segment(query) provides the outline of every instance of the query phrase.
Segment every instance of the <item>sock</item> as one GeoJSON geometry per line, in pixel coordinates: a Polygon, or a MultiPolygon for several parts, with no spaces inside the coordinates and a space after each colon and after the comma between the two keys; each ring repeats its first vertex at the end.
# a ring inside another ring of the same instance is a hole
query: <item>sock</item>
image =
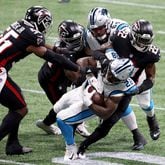
{"type": "MultiPolygon", "coordinates": [[[[10,133],[12,134],[10,135],[14,137],[14,135],[16,139],[17,137],[19,124],[23,117],[18,113],[16,112],[9,112],[4,118],[2,121],[2,123],[0,127],[0,140],[1,140],[7,135],[10,133]]],[[[8,140],[11,141],[12,141],[12,139],[8,140]]]]}
{"type": "Polygon", "coordinates": [[[75,144],[74,140],[74,136],[73,129],[72,125],[69,125],[65,123],[65,122],[58,118],[57,119],[57,124],[59,127],[60,128],[65,140],[65,142],[67,145],[71,145],[75,144]]]}
{"type": "Polygon", "coordinates": [[[45,118],[43,121],[43,123],[47,125],[48,126],[49,126],[54,123],[56,122],[56,115],[57,115],[52,108],[49,112],[49,113],[45,118]]]}
{"type": "Polygon", "coordinates": [[[141,134],[138,129],[137,127],[136,129],[135,129],[131,131],[133,135],[137,137],[137,136],[141,135],[141,134]]]}
{"type": "Polygon", "coordinates": [[[125,116],[124,117],[123,115],[122,120],[129,129],[129,130],[133,130],[137,128],[138,128],[136,120],[136,117],[130,106],[129,105],[126,111],[126,112],[123,112],[127,115],[125,116]],[[129,113],[126,113],[127,111],[129,113]]]}

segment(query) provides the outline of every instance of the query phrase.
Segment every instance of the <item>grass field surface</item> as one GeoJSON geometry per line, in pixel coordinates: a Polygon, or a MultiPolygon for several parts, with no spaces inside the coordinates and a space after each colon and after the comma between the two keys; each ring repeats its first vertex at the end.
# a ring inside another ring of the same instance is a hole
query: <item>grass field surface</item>
{"type": "MultiPolygon", "coordinates": [[[[153,24],[155,35],[154,44],[161,48],[161,59],[157,66],[156,82],[153,91],[153,96],[155,104],[155,109],[160,126],[161,134],[159,140],[155,141],[151,140],[144,112],[137,106],[136,99],[134,98],[131,103],[136,115],[139,128],[144,135],[148,142],[144,150],[140,151],[139,153],[165,157],[165,119],[165,98],[164,94],[165,90],[165,64],[165,49],[164,45],[165,37],[165,0],[118,0],[72,0],[68,3],[58,3],[57,0],[22,0],[0,0],[0,30],[1,32],[10,24],[16,20],[24,17],[26,9],[34,5],[41,5],[47,7],[52,12],[54,24],[47,36],[47,42],[52,44],[57,36],[57,27],[60,22],[65,19],[72,19],[80,23],[85,26],[87,25],[87,16],[90,9],[99,6],[106,7],[110,12],[112,17],[125,20],[131,24],[134,21],[141,18],[148,20],[153,24]]],[[[64,154],[64,149],[65,145],[62,136],[48,136],[34,125],[36,120],[44,117],[52,106],[49,102],[47,98],[42,92],[37,79],[37,74],[41,66],[44,61],[32,54],[32,55],[17,63],[10,72],[11,77],[17,82],[24,91],[24,95],[28,105],[29,113],[21,123],[19,134],[20,140],[22,144],[33,148],[33,152],[27,155],[15,156],[5,156],[5,150],[6,138],[0,142],[0,164],[21,164],[50,165],[53,157],[62,157],[64,154]]],[[[132,153],[131,149],[130,149],[133,143],[132,135],[122,122],[120,120],[113,128],[107,137],[90,146],[90,147],[87,153],[102,152],[128,152],[132,153]]],[[[97,159],[112,163],[116,163],[130,165],[143,165],[148,164],[143,162],[106,157],[97,159]]],[[[86,123],[90,132],[94,129],[98,123],[98,119],[93,119],[86,123]]],[[[0,121],[2,120],[7,111],[8,110],[0,105],[0,121]]],[[[78,144],[84,139],[76,134],[76,141],[78,144]]]]}

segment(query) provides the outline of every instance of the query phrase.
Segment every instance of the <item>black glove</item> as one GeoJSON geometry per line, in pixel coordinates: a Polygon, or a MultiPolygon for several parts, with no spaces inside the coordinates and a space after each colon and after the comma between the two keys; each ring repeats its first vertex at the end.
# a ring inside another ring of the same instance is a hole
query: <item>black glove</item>
{"type": "Polygon", "coordinates": [[[61,54],[68,55],[76,53],[75,52],[66,48],[62,48],[58,47],[56,50],[56,52],[57,52],[61,54]]]}
{"type": "Polygon", "coordinates": [[[105,54],[103,52],[96,50],[94,51],[93,52],[92,56],[93,56],[95,60],[99,60],[99,62],[102,58],[106,58],[105,54]]]}

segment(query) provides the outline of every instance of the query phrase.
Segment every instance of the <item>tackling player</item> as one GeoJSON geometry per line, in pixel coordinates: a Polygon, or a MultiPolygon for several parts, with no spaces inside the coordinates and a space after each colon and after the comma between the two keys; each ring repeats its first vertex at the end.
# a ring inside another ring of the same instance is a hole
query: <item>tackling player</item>
{"type": "Polygon", "coordinates": [[[52,16],[49,10],[44,7],[40,6],[33,6],[28,9],[25,15],[24,19],[16,21],[7,28],[0,37],[0,77],[2,80],[0,87],[1,91],[0,96],[0,102],[3,106],[7,107],[9,111],[3,119],[0,128],[0,140],[1,140],[8,135],[6,146],[6,155],[24,154],[28,153],[32,151],[32,149],[27,147],[23,147],[19,142],[18,133],[20,123],[24,116],[28,113],[28,109],[20,88],[11,78],[8,73],[14,64],[20,60],[33,53],[38,56],[44,59],[53,63],[57,63],[62,66],[73,71],[80,71],[80,67],[63,56],[59,55],[58,53],[54,53],[53,51],[46,47],[45,43],[45,39],[44,35],[52,24],[52,16]]]}
{"type": "MultiPolygon", "coordinates": [[[[137,95],[137,97],[139,104],[146,114],[147,118],[148,125],[150,130],[150,135],[153,140],[157,140],[160,135],[160,131],[158,123],[155,116],[154,107],[153,101],[151,97],[151,90],[154,84],[156,69],[155,63],[159,61],[160,57],[160,51],[157,47],[152,44],[154,35],[153,34],[153,30],[152,26],[150,22],[145,20],[138,20],[132,24],[130,33],[125,31],[117,31],[114,35],[111,40],[114,48],[121,57],[130,58],[133,62],[135,67],[135,71],[132,78],[136,82],[138,86],[131,91],[126,93],[127,96],[137,95]]],[[[85,152],[85,149],[91,144],[106,136],[115,123],[119,120],[122,114],[123,109],[122,108],[118,111],[116,111],[116,114],[111,117],[107,120],[103,121],[87,139],[82,142],[80,146],[79,151],[81,153],[85,152]]],[[[95,52],[95,58],[101,61],[105,61],[106,57],[103,53],[95,52]]],[[[146,141],[140,141],[142,142],[141,146],[145,145],[146,141]]]]}
{"type": "MultiPolygon", "coordinates": [[[[112,44],[110,39],[114,32],[117,31],[121,31],[130,32],[130,27],[128,23],[122,20],[114,18],[111,18],[109,13],[107,9],[105,8],[100,7],[96,7],[96,8],[91,9],[88,15],[88,27],[86,40],[91,50],[99,50],[106,54],[107,48],[111,48],[112,44]]],[[[132,148],[132,149],[136,150],[143,149],[146,142],[142,134],[139,132],[137,124],[135,115],[131,108],[129,108],[125,110],[122,110],[126,113],[122,113],[122,119],[123,121],[127,126],[130,130],[133,135],[134,144],[132,148]]],[[[129,104],[130,99],[124,96],[124,100],[119,105],[118,109],[123,109],[123,107],[127,107],[129,104]]],[[[106,132],[109,132],[109,125],[106,130],[106,132]]],[[[117,53],[113,53],[114,58],[115,57],[117,53]]],[[[107,134],[102,133],[102,137],[103,136],[107,134]]],[[[116,119],[115,114],[114,117],[116,119]]],[[[111,120],[114,121],[114,119],[111,120]]],[[[110,124],[111,126],[111,121],[110,124]]]]}
{"type": "MultiPolygon", "coordinates": [[[[45,92],[48,98],[53,105],[60,99],[63,94],[67,92],[67,87],[70,87],[74,82],[74,85],[78,86],[82,83],[84,79],[83,77],[78,80],[77,79],[77,75],[73,72],[66,70],[58,64],[53,64],[49,62],[45,62],[41,68],[38,74],[38,80],[40,84],[40,85],[45,92]]],[[[71,20],[65,20],[60,23],[58,27],[59,41],[56,42],[54,47],[53,49],[55,52],[62,53],[71,61],[76,62],[80,58],[87,56],[87,52],[85,42],[85,30],[83,26],[71,20]]],[[[56,113],[51,109],[48,114],[43,120],[41,119],[37,120],[36,125],[43,130],[49,134],[60,134],[60,131],[58,127],[57,127],[53,124],[56,118],[56,113]]],[[[85,127],[84,124],[79,124],[77,127],[76,131],[80,134],[85,137],[89,136],[90,134],[85,127]]]]}

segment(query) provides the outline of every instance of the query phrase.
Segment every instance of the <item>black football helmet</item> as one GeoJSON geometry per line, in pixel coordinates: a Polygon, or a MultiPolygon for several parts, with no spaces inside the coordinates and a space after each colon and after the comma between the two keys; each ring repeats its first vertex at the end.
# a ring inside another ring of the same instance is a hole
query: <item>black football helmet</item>
{"type": "Polygon", "coordinates": [[[130,35],[131,39],[131,43],[138,51],[143,52],[147,51],[152,42],[154,37],[153,32],[153,28],[150,22],[145,20],[139,19],[141,20],[138,20],[132,24],[131,29],[130,35]]]}
{"type": "Polygon", "coordinates": [[[84,41],[83,37],[84,33],[84,27],[81,25],[71,20],[65,20],[61,22],[58,27],[59,38],[66,44],[66,46],[69,50],[76,51],[81,51],[84,46],[84,41]]]}
{"type": "Polygon", "coordinates": [[[30,7],[27,11],[25,15],[25,20],[32,24],[34,26],[36,30],[40,31],[40,32],[45,34],[51,25],[53,21],[52,20],[52,16],[50,12],[47,8],[40,6],[34,6],[30,7]]]}

